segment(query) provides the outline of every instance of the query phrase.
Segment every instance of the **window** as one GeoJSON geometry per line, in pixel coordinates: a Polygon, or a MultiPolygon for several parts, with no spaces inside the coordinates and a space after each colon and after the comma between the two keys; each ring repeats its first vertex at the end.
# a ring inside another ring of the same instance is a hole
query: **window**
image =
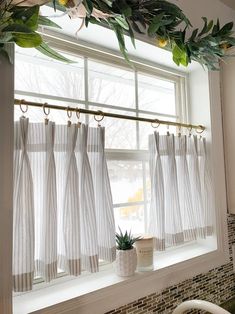
{"type": "MultiPolygon", "coordinates": [[[[184,98],[179,93],[184,85],[184,78],[177,75],[168,74],[152,68],[144,67],[133,69],[112,64],[104,63],[94,58],[88,58],[84,56],[67,56],[77,62],[67,65],[48,59],[34,51],[17,49],[16,58],[16,73],[15,88],[16,97],[21,98],[27,97],[27,99],[39,102],[48,102],[65,106],[78,107],[117,113],[123,115],[129,115],[163,119],[172,121],[183,120],[181,113],[186,109],[179,108],[177,99],[184,98]]],[[[153,130],[150,124],[111,118],[105,118],[101,124],[106,127],[106,153],[113,197],[116,228],[127,230],[131,229],[136,234],[146,232],[146,216],[150,199],[150,182],[148,166],[148,136],[153,130]]],[[[31,108],[27,114],[32,121],[42,121],[44,115],[42,110],[31,108]]],[[[49,118],[60,123],[66,123],[67,119],[65,112],[52,111],[49,118]]],[[[92,116],[81,116],[82,120],[92,125],[96,124],[92,116]]],[[[21,114],[18,107],[14,113],[17,119],[21,114]]],[[[160,132],[166,132],[165,127],[160,127],[160,132]]],[[[75,114],[72,119],[76,119],[75,114]]]]}
{"type": "MultiPolygon", "coordinates": [[[[85,310],[92,312],[96,306],[104,312],[107,308],[107,303],[112,308],[119,306],[118,301],[114,302],[113,298],[108,296],[116,295],[118,300],[123,297],[127,303],[139,298],[140,285],[142,292],[148,294],[158,291],[163,288],[188,278],[210,270],[228,262],[228,252],[226,231],[226,212],[221,127],[221,117],[219,97],[219,73],[206,73],[198,66],[185,75],[172,75],[162,71],[140,65],[137,69],[136,77],[140,83],[141,74],[148,77],[160,78],[165,82],[174,82],[175,98],[175,112],[172,117],[165,112],[154,113],[146,111],[138,101],[138,111],[141,116],[160,117],[169,119],[178,119],[187,122],[185,106],[179,106],[184,98],[184,81],[187,74],[189,79],[191,111],[190,120],[203,124],[208,126],[209,132],[213,132],[213,138],[208,140],[212,143],[211,151],[214,157],[212,163],[215,174],[216,196],[216,212],[218,227],[213,241],[202,242],[189,245],[157,254],[155,269],[163,269],[146,275],[138,274],[131,280],[121,282],[113,274],[113,270],[92,275],[88,277],[84,275],[78,279],[68,280],[66,286],[63,280],[67,277],[56,280],[56,285],[38,285],[39,292],[26,294],[14,299],[14,312],[20,313],[38,310],[50,306],[58,312],[60,308],[60,303],[66,301],[66,310],[85,310]],[[99,291],[93,292],[104,287],[102,299],[99,291]],[[209,110],[211,100],[213,104],[213,110],[209,110]],[[129,289],[133,292],[128,296],[129,289]],[[210,91],[208,85],[208,77],[210,84],[210,91]],[[78,302],[73,298],[78,298],[78,302]]],[[[69,66],[49,60],[31,50],[22,50],[18,49],[16,59],[16,97],[43,102],[79,107],[92,106],[106,110],[117,110],[120,114],[122,109],[127,114],[137,114],[130,108],[108,108],[108,104],[97,104],[88,99],[88,89],[85,83],[88,78],[84,57],[75,57],[81,61],[69,66]],[[68,95],[60,90],[69,82],[61,79],[55,84],[59,77],[58,73],[63,69],[68,72],[77,66],[76,73],[80,72],[81,81],[77,75],[75,81],[79,83],[79,90],[73,93],[77,84],[66,88],[68,95]],[[43,84],[39,84],[35,75],[30,75],[30,68],[33,69],[32,73],[44,65],[44,71],[43,84]],[[53,78],[47,74],[52,68],[57,72],[53,78]]],[[[114,148],[107,150],[107,155],[109,159],[109,164],[113,163],[118,167],[117,161],[122,161],[121,167],[127,169],[141,166],[143,160],[148,169],[147,157],[144,145],[146,141],[141,142],[140,137],[149,134],[153,129],[147,124],[135,124],[133,121],[135,137],[139,142],[138,149],[114,148]],[[132,166],[127,167],[128,161],[132,166]]],[[[42,121],[44,115],[41,110],[31,108],[27,114],[31,121],[42,121]]],[[[50,118],[60,123],[66,123],[67,119],[66,112],[51,111],[50,118]]],[[[88,55],[94,59],[101,53],[93,53],[89,51],[88,55]]],[[[107,119],[103,123],[115,124],[117,120],[107,119]]],[[[21,114],[17,107],[15,111],[16,120],[21,114]]],[[[81,120],[90,119],[94,123],[92,118],[81,115],[81,120]]],[[[146,191],[142,191],[148,198],[148,182],[146,191]]],[[[126,208],[125,198],[120,205],[126,208]]],[[[152,49],[147,44],[141,43],[147,49],[152,49]]],[[[66,49],[72,48],[66,41],[66,49]]],[[[136,187],[141,182],[135,179],[136,187]]],[[[164,127],[160,132],[167,132],[164,127]]],[[[135,90],[139,87],[136,83],[135,90]]],[[[123,139],[126,140],[125,133],[123,139]]]]}

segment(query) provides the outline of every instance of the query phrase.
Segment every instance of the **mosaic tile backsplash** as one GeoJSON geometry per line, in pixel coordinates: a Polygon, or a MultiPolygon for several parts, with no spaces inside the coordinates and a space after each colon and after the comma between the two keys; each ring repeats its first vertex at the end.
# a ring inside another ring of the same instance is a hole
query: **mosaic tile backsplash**
{"type": "MultiPolygon", "coordinates": [[[[207,273],[200,274],[190,279],[188,279],[176,285],[170,287],[164,290],[160,293],[154,293],[139,299],[134,302],[108,312],[104,314],[148,314],[152,313],[171,314],[178,304],[189,299],[201,299],[213,302],[219,305],[235,297],[235,273],[233,272],[232,255],[232,244],[235,243],[235,215],[228,215],[228,227],[230,251],[230,263],[224,265],[220,267],[211,270],[207,273]]],[[[187,313],[204,313],[201,311],[190,311],[187,313]]]]}

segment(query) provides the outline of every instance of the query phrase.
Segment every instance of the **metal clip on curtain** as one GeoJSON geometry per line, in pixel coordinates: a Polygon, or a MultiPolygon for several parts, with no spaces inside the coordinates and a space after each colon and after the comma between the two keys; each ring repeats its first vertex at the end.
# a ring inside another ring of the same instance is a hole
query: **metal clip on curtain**
{"type": "Polygon", "coordinates": [[[157,129],[160,125],[160,123],[158,119],[155,120],[155,121],[151,123],[151,125],[152,127],[157,129]]]}
{"type": "Polygon", "coordinates": [[[47,108],[48,110],[46,113],[46,106],[49,104],[45,103],[44,105],[43,103],[42,109],[43,107],[43,111],[45,115],[45,125],[48,125],[49,121],[48,117],[50,113],[50,108],[47,108]]]}
{"type": "Polygon", "coordinates": [[[79,122],[80,118],[80,109],[78,108],[76,108],[76,116],[78,121],[77,122],[77,127],[80,128],[81,124],[80,120],[79,122]]]}
{"type": "Polygon", "coordinates": [[[19,103],[20,109],[23,115],[22,114],[22,118],[25,118],[24,114],[28,111],[28,104],[24,101],[26,100],[20,100],[19,103]],[[25,104],[26,108],[24,110],[22,106],[22,105],[25,104]]]}
{"type": "Polygon", "coordinates": [[[68,123],[67,121],[67,123],[69,127],[71,126],[72,122],[71,123],[72,112],[71,108],[68,106],[66,110],[67,110],[68,123]]]}
{"type": "Polygon", "coordinates": [[[101,126],[100,122],[104,119],[104,113],[103,112],[99,110],[99,111],[96,112],[99,114],[94,115],[94,119],[97,123],[98,121],[98,127],[102,127],[101,126]]]}

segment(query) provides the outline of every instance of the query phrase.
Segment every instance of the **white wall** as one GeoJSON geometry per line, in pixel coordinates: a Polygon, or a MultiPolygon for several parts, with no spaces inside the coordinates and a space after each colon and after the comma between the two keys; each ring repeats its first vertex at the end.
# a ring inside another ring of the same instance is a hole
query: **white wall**
{"type": "Polygon", "coordinates": [[[221,2],[225,3],[225,4],[234,9],[235,9],[235,4],[234,0],[221,0],[221,2]]]}
{"type": "Polygon", "coordinates": [[[11,273],[12,265],[12,211],[13,197],[12,199],[13,191],[13,121],[14,77],[13,78],[14,70],[13,65],[6,61],[6,58],[0,56],[0,100],[1,98],[0,107],[0,314],[10,314],[12,311],[12,277],[11,273]]]}
{"type": "MultiPolygon", "coordinates": [[[[223,117],[224,139],[226,167],[227,191],[228,206],[229,213],[235,214],[235,166],[234,162],[235,158],[235,122],[234,124],[235,113],[235,58],[231,57],[226,59],[226,63],[222,63],[222,107],[223,117]]],[[[235,52],[235,48],[231,52],[233,55],[235,52]]]]}
{"type": "Polygon", "coordinates": [[[225,22],[235,21],[235,11],[230,8],[220,1],[218,0],[174,0],[170,1],[173,2],[182,8],[182,9],[186,15],[191,21],[193,25],[193,27],[198,27],[203,25],[203,20],[202,22],[201,17],[208,17],[208,18],[216,20],[218,18],[220,19],[221,23],[227,23],[225,22]]]}

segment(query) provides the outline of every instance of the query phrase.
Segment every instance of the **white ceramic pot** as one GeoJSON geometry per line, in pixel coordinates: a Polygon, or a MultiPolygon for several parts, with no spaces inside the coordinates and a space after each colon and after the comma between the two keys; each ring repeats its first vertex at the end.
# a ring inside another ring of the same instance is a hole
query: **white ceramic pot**
{"type": "Polygon", "coordinates": [[[137,264],[137,258],[136,249],[134,248],[130,250],[117,250],[116,253],[116,272],[118,276],[126,277],[133,276],[135,272],[137,264]]]}

